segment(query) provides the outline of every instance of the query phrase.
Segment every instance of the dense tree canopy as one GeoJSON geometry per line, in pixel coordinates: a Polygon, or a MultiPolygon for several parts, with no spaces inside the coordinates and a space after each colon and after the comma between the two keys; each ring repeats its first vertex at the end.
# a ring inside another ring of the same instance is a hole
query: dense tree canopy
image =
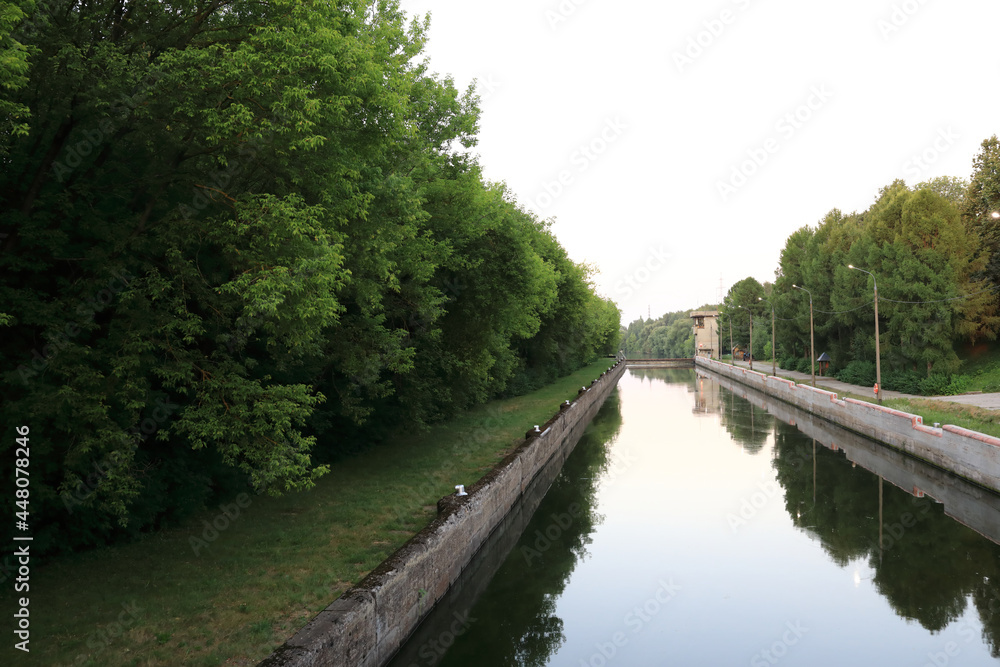
{"type": "Polygon", "coordinates": [[[899,180],[882,189],[876,202],[862,214],[845,215],[835,208],[815,227],[803,227],[791,235],[782,251],[774,287],[779,355],[783,358],[807,356],[809,335],[808,294],[795,294],[794,283],[812,291],[817,355],[826,351],[833,359],[834,370],[844,368],[851,362],[875,362],[874,279],[878,282],[880,348],[884,379],[888,371],[891,385],[893,373],[921,377],[952,374],[960,365],[956,346],[995,338],[1000,322],[997,313],[997,296],[984,276],[988,256],[981,251],[978,234],[963,221],[960,205],[968,199],[955,193],[961,182],[954,179],[937,179],[911,189],[899,180]]]}
{"type": "MultiPolygon", "coordinates": [[[[633,358],[689,358],[695,356],[695,349],[693,323],[689,310],[668,313],[655,320],[635,320],[622,333],[622,348],[626,355],[633,358]]],[[[704,309],[715,309],[706,305],[704,309]]]]}
{"type": "Polygon", "coordinates": [[[32,510],[47,529],[35,537],[39,551],[102,541],[120,532],[148,529],[246,483],[272,492],[308,488],[329,462],[396,423],[429,421],[515,388],[525,388],[617,348],[619,311],[594,293],[587,268],[571,261],[543,221],[521,208],[503,185],[486,183],[467,149],[475,145],[479,110],[474,88],[462,93],[419,61],[427,20],[408,22],[396,3],[211,0],[179,4],[98,0],[90,2],[5,3],[0,11],[0,115],[0,200],[0,325],[5,325],[1,390],[4,432],[23,422],[32,427],[32,510]]]}

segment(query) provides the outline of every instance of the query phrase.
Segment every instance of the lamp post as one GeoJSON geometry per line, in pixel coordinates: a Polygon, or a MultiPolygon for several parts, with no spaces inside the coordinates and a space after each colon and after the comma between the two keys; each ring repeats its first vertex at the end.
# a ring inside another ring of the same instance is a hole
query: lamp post
{"type": "MultiPolygon", "coordinates": [[[[729,324],[730,336],[730,345],[731,365],[735,365],[735,360],[733,350],[732,327],[732,319],[731,312],[727,318],[729,324]]],[[[727,302],[726,304],[727,307],[731,305],[727,302]]]]}
{"type": "Polygon", "coordinates": [[[737,307],[747,310],[750,317],[750,334],[749,357],[749,368],[752,372],[753,368],[753,365],[752,334],[752,311],[747,307],[741,305],[737,307]]]}
{"type": "Polygon", "coordinates": [[[773,304],[771,301],[763,299],[763,297],[759,297],[758,301],[764,301],[771,306],[772,314],[772,376],[776,376],[776,358],[775,335],[775,313],[773,304]]]}
{"type": "Polygon", "coordinates": [[[810,312],[810,354],[811,364],[812,386],[815,387],[815,364],[814,341],[813,310],[813,301],[811,291],[805,288],[793,284],[791,287],[805,291],[809,294],[810,312]]]}
{"type": "Polygon", "coordinates": [[[878,388],[876,395],[878,405],[882,403],[882,388],[880,370],[880,351],[879,332],[878,309],[877,281],[873,273],[849,264],[847,268],[851,269],[861,271],[873,277],[874,293],[875,340],[876,360],[876,384],[878,388]]]}

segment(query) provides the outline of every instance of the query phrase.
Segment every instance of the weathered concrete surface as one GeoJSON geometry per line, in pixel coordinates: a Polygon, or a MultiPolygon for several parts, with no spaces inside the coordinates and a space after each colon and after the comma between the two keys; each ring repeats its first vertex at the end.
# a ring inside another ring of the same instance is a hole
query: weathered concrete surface
{"type": "Polygon", "coordinates": [[[968,482],[944,470],[931,466],[891,448],[882,445],[783,401],[728,378],[712,374],[711,378],[737,395],[766,410],[778,419],[795,426],[806,435],[827,448],[843,451],[848,459],[912,495],[927,495],[944,504],[944,513],[1000,545],[1000,496],[968,482]]]}
{"type": "Polygon", "coordinates": [[[871,439],[878,441],[996,492],[1000,492],[1000,439],[951,425],[935,428],[924,425],[920,416],[849,398],[841,400],[836,393],[708,359],[698,358],[696,362],[698,367],[729,378],[812,413],[871,439]]]}
{"type": "MultiPolygon", "coordinates": [[[[1000,392],[970,393],[959,395],[933,396],[922,396],[884,389],[882,391],[883,399],[894,398],[907,398],[950,402],[979,407],[992,410],[1000,410],[1000,392]]],[[[873,388],[846,383],[831,377],[823,377],[817,374],[816,379],[817,386],[842,394],[849,393],[857,395],[873,395],[873,388]]],[[[775,372],[784,377],[792,379],[803,384],[811,383],[811,375],[778,367],[775,372]]],[[[767,374],[772,374],[772,363],[757,360],[754,370],[767,374]]],[[[738,360],[730,363],[734,363],[739,366],[747,367],[749,363],[738,360]]]]}
{"type": "MultiPolygon", "coordinates": [[[[392,656],[393,664],[424,665],[436,664],[447,647],[451,645],[455,637],[465,633],[476,620],[471,614],[472,608],[518,542],[566,460],[576,447],[566,446],[559,449],[532,480],[512,509],[488,538],[474,558],[448,590],[445,596],[422,622],[396,655],[392,656]]],[[[579,419],[574,427],[575,432],[568,435],[567,444],[579,440],[588,422],[579,419]]]]}
{"type": "Polygon", "coordinates": [[[361,582],[349,590],[261,663],[259,667],[300,667],[322,665],[349,665],[353,667],[380,667],[392,657],[434,605],[441,599],[539,473],[554,456],[566,456],[625,371],[625,363],[618,362],[580,392],[576,400],[564,407],[541,428],[541,434],[527,439],[511,454],[467,490],[468,496],[450,495],[440,500],[436,519],[382,563],[361,582]]]}

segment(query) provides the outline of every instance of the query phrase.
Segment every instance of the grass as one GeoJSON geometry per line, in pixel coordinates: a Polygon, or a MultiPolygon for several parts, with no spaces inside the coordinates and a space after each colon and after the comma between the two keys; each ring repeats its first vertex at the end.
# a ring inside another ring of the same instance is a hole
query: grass
{"type": "MultiPolygon", "coordinates": [[[[140,541],[68,557],[30,572],[31,652],[25,655],[6,642],[4,664],[104,666],[209,665],[254,665],[427,524],[436,514],[436,501],[460,484],[471,485],[502,458],[533,424],[542,424],[557,411],[558,405],[605,370],[612,361],[605,358],[529,395],[492,402],[421,433],[404,433],[392,442],[337,464],[311,491],[282,497],[245,496],[223,508],[212,508],[184,525],[159,532],[140,541]]],[[[1,594],[5,614],[15,606],[11,586],[1,594]]]]}
{"type": "Polygon", "coordinates": [[[968,390],[972,391],[993,392],[1000,391],[1000,345],[987,346],[981,345],[962,351],[963,363],[959,372],[969,378],[968,390]]]}

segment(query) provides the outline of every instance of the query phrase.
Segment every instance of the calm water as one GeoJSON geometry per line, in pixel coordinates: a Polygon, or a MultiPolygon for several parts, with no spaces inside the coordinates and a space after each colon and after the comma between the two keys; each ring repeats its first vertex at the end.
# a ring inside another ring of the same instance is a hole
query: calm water
{"type": "Polygon", "coordinates": [[[947,515],[951,514],[996,539],[1000,499],[824,424],[809,424],[809,417],[775,405],[774,413],[799,424],[805,433],[743,398],[746,390],[724,388],[718,379],[697,377],[694,370],[629,370],[536,508],[503,542],[490,546],[486,561],[449,603],[441,605],[392,665],[555,665],[600,667],[604,665],[877,665],[948,666],[1000,665],[1000,545],[947,515]],[[919,498],[909,492],[918,486],[928,492],[919,498]]]}

